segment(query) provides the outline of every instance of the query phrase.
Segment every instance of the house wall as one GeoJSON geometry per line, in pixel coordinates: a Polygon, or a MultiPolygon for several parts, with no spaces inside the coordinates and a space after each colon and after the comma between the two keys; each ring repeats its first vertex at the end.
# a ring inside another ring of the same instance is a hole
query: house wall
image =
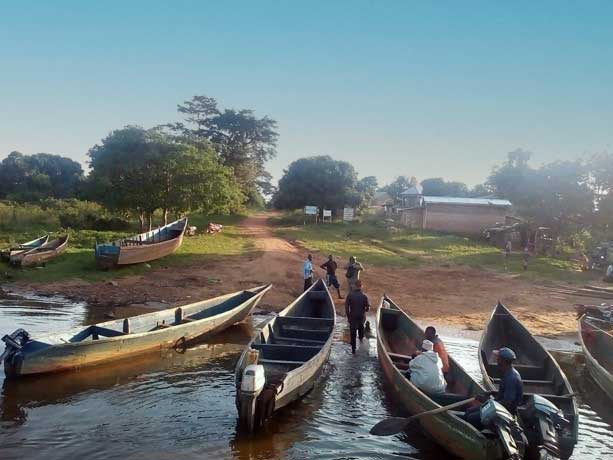
{"type": "Polygon", "coordinates": [[[424,228],[430,230],[471,234],[479,234],[486,228],[505,221],[505,215],[509,212],[507,207],[477,205],[430,203],[426,205],[424,228]]]}
{"type": "Polygon", "coordinates": [[[422,229],[423,223],[424,208],[419,207],[419,208],[408,209],[401,212],[400,217],[401,224],[409,228],[414,229],[422,229]]]}

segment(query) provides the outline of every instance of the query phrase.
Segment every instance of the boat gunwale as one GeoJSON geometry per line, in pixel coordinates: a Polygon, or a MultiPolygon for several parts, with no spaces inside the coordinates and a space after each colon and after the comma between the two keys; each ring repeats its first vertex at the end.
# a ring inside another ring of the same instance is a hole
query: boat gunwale
{"type": "MultiPolygon", "coordinates": [[[[590,318],[587,314],[583,314],[578,320],[578,333],[580,344],[583,350],[587,360],[589,361],[591,365],[595,367],[598,372],[604,376],[608,376],[608,380],[613,383],[613,374],[610,372],[603,366],[600,363],[593,355],[591,351],[584,341],[583,336],[583,323],[585,322],[592,326],[594,325],[587,320],[590,318]]],[[[612,335],[607,332],[603,330],[596,326],[596,330],[597,329],[610,336],[612,335]]],[[[599,386],[600,384],[597,379],[594,379],[599,386]]],[[[606,390],[603,388],[604,392],[608,394],[606,390]]]]}
{"type": "Polygon", "coordinates": [[[96,256],[98,256],[97,248],[100,246],[108,246],[119,247],[121,251],[127,249],[138,249],[147,248],[149,249],[157,247],[166,243],[173,242],[183,237],[187,228],[188,221],[188,217],[184,217],[173,222],[150,231],[131,235],[106,243],[100,243],[96,244],[96,256]],[[143,244],[142,246],[121,246],[121,242],[142,236],[151,233],[155,235],[159,233],[163,230],[177,225],[183,220],[181,234],[171,238],[161,241],[143,244]]]}

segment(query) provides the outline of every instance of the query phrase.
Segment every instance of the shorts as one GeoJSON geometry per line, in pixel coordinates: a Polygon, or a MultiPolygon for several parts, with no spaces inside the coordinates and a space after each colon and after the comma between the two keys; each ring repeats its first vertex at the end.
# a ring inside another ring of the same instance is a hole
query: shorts
{"type": "Polygon", "coordinates": [[[334,275],[327,275],[327,285],[335,287],[336,289],[340,288],[340,285],[336,276],[334,275]]]}

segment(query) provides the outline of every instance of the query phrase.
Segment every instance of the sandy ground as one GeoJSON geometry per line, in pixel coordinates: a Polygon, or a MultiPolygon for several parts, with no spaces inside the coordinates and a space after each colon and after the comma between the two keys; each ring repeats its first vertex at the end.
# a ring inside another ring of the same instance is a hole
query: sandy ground
{"type": "MultiPolygon", "coordinates": [[[[207,261],[189,266],[155,269],[145,275],[122,278],[112,282],[91,283],[77,280],[65,281],[42,286],[21,284],[11,285],[12,290],[33,291],[38,293],[62,295],[82,300],[120,314],[122,306],[140,306],[158,308],[187,303],[240,289],[271,282],[274,286],[261,303],[262,308],[279,311],[302,291],[301,267],[307,252],[285,240],[273,236],[272,230],[267,224],[268,214],[250,216],[242,224],[243,231],[254,238],[258,251],[250,256],[225,258],[215,261],[207,261]]],[[[393,268],[366,266],[362,277],[365,289],[373,305],[377,305],[382,294],[386,293],[398,304],[416,318],[425,322],[463,329],[480,330],[498,299],[509,306],[533,333],[543,335],[574,333],[576,327],[573,303],[585,302],[585,298],[575,298],[549,291],[544,286],[503,274],[460,266],[451,267],[393,268]]],[[[314,253],[314,266],[324,263],[326,255],[314,253]]],[[[344,301],[336,300],[339,313],[344,313],[344,301]]],[[[325,276],[324,270],[316,269],[316,276],[325,276]]],[[[339,282],[344,283],[343,272],[338,272],[339,282]]],[[[339,261],[339,266],[345,265],[345,261],[339,261]]]]}

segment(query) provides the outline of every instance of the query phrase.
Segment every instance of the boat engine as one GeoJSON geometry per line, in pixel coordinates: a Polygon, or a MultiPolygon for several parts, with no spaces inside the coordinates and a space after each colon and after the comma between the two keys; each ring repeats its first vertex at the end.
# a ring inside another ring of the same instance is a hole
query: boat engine
{"type": "Polygon", "coordinates": [[[0,361],[4,361],[4,366],[7,377],[11,377],[18,374],[23,358],[20,352],[22,348],[30,339],[28,332],[23,329],[16,329],[13,333],[3,336],[1,340],[5,343],[5,350],[0,357],[0,361]]]}
{"type": "Polygon", "coordinates": [[[263,365],[254,364],[250,364],[244,369],[240,386],[239,407],[239,419],[248,432],[253,432],[255,427],[256,415],[256,404],[258,397],[264,388],[266,383],[265,372],[263,365]]]}
{"type": "Polygon", "coordinates": [[[520,416],[528,438],[528,454],[527,458],[531,460],[556,460],[561,458],[560,446],[559,441],[561,431],[570,426],[570,422],[564,418],[563,412],[550,401],[543,397],[538,395],[531,395],[524,406],[520,408],[520,416]]]}
{"type": "Polygon", "coordinates": [[[515,460],[521,460],[524,456],[526,440],[523,431],[512,414],[501,404],[493,399],[490,399],[481,406],[480,412],[481,422],[483,426],[491,429],[497,433],[508,459],[515,460]]]}

